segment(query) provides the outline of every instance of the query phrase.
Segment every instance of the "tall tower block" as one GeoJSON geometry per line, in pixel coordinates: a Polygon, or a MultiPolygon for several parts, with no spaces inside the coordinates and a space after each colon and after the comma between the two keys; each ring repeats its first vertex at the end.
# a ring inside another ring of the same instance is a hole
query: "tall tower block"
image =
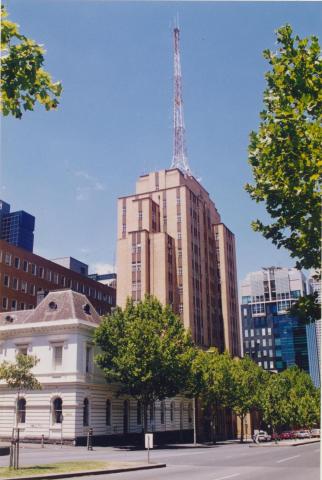
{"type": "Polygon", "coordinates": [[[214,203],[205,189],[192,175],[187,161],[183,113],[180,56],[179,51],[179,28],[174,28],[174,146],[172,168],[140,176],[136,184],[136,189],[133,195],[122,197],[118,199],[118,229],[117,262],[118,281],[117,288],[117,304],[124,308],[128,296],[135,301],[143,300],[145,294],[153,294],[164,304],[169,304],[181,318],[186,328],[190,329],[195,342],[205,348],[216,346],[221,352],[225,349],[234,355],[240,355],[240,338],[235,249],[234,236],[223,223],[214,203]]]}

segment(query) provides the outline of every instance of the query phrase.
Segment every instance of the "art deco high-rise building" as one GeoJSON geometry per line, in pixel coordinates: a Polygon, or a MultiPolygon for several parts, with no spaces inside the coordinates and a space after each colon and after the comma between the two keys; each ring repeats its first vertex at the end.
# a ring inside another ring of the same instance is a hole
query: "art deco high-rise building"
{"type": "Polygon", "coordinates": [[[117,304],[124,308],[128,296],[137,301],[144,298],[145,293],[155,295],[163,304],[169,304],[181,317],[185,327],[190,329],[196,344],[206,347],[215,346],[222,352],[225,348],[234,355],[240,355],[239,311],[237,293],[236,258],[234,236],[222,222],[217,210],[207,191],[193,176],[188,163],[185,142],[185,130],[183,112],[181,68],[179,46],[179,29],[175,27],[174,32],[174,139],[173,158],[171,168],[141,176],[137,181],[135,194],[118,199],[117,304]]]}
{"type": "Polygon", "coordinates": [[[226,349],[234,355],[240,355],[240,336],[238,306],[235,245],[234,235],[222,222],[219,214],[208,193],[194,177],[185,174],[177,168],[142,175],[137,182],[135,195],[123,197],[118,200],[118,235],[117,268],[118,274],[117,305],[125,307],[127,296],[137,301],[143,299],[146,293],[154,295],[164,304],[169,304],[181,317],[186,328],[190,328],[196,344],[207,347],[215,346],[222,350],[226,349]]]}

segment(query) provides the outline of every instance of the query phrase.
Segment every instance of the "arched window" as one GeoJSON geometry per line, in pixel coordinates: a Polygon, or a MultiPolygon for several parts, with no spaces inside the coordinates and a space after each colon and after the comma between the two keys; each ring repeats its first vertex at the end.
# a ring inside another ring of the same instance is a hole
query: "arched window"
{"type": "Polygon", "coordinates": [[[175,403],[173,400],[170,405],[170,421],[173,422],[174,422],[175,407],[175,403]]]}
{"type": "Polygon", "coordinates": [[[25,423],[26,419],[26,401],[24,398],[20,398],[17,403],[17,423],[25,423]]]}
{"type": "Polygon", "coordinates": [[[53,401],[53,423],[58,424],[62,423],[63,418],[62,415],[62,400],[60,397],[56,397],[53,401]]]}
{"type": "Polygon", "coordinates": [[[153,423],[154,421],[154,403],[152,403],[151,402],[149,411],[150,415],[150,423],[153,423]]]}
{"type": "Polygon", "coordinates": [[[128,433],[129,423],[129,402],[128,400],[124,400],[123,405],[123,433],[128,433]]]}
{"type": "Polygon", "coordinates": [[[85,398],[83,404],[83,426],[88,426],[89,424],[89,402],[87,398],[85,398]]]}
{"type": "Polygon", "coordinates": [[[183,428],[184,418],[184,406],[182,401],[180,404],[180,430],[184,429],[183,428]]]}
{"type": "Polygon", "coordinates": [[[165,422],[165,402],[163,401],[161,401],[160,408],[160,418],[161,424],[164,424],[165,422]]]}
{"type": "Polygon", "coordinates": [[[140,425],[142,424],[142,406],[140,401],[137,401],[137,424],[140,425]]]}
{"type": "Polygon", "coordinates": [[[188,407],[188,422],[191,423],[192,423],[193,419],[192,412],[192,406],[191,402],[189,402],[188,407]]]}
{"type": "Polygon", "coordinates": [[[111,402],[108,398],[106,401],[106,426],[111,426],[111,402]]]}

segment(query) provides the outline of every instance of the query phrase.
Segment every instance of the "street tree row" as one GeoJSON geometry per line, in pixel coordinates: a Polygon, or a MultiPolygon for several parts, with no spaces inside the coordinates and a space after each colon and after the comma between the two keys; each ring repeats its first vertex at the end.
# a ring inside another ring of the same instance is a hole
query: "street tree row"
{"type": "Polygon", "coordinates": [[[180,319],[168,306],[164,307],[157,299],[147,295],[144,300],[136,304],[129,299],[124,310],[118,308],[110,315],[105,317],[95,333],[95,340],[101,352],[96,358],[96,362],[103,369],[107,382],[120,384],[118,394],[130,395],[140,401],[144,410],[144,428],[147,429],[147,409],[153,402],[184,393],[186,396],[198,398],[206,415],[213,426],[213,440],[216,440],[216,413],[227,406],[241,419],[241,442],[244,436],[243,427],[246,415],[256,409],[268,425],[275,431],[285,426],[310,428],[319,422],[319,390],[315,388],[309,375],[295,366],[277,374],[265,371],[250,358],[232,358],[227,352],[219,353],[217,349],[202,350],[194,344],[190,332],[185,329],[180,319]]]}

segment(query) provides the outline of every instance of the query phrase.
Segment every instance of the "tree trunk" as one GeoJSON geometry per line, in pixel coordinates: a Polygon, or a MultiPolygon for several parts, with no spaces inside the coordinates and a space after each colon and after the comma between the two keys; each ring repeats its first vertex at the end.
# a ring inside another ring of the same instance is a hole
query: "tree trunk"
{"type": "Polygon", "coordinates": [[[244,415],[240,415],[241,423],[241,428],[240,443],[243,443],[244,441],[244,415]]]}

